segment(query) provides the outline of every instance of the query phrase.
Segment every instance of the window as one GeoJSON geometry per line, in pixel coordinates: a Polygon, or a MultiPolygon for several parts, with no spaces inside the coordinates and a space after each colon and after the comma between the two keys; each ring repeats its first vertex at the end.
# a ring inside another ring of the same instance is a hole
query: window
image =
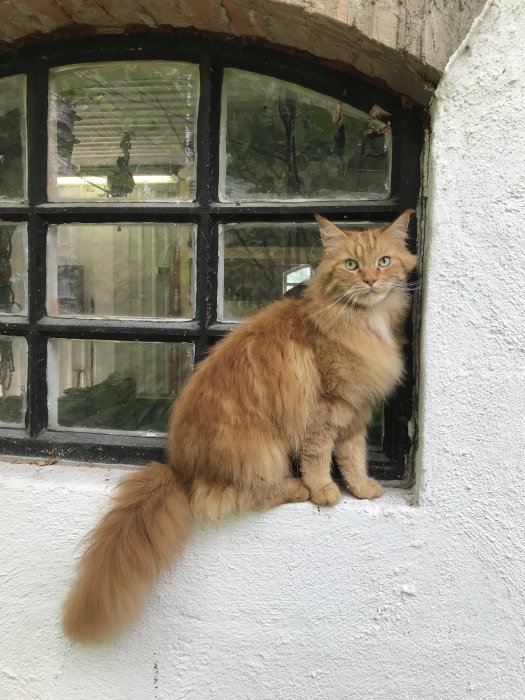
{"type": "MultiPolygon", "coordinates": [[[[79,40],[26,50],[0,64],[0,435],[5,452],[90,460],[139,462],[162,456],[167,412],[183,383],[211,345],[237,323],[282,293],[294,294],[313,273],[321,252],[313,213],[318,211],[343,225],[364,226],[389,220],[416,201],[422,130],[418,110],[405,108],[400,97],[313,61],[234,43],[152,35],[79,40]]],[[[375,418],[369,434],[371,471],[381,478],[400,478],[405,472],[412,387],[411,376],[375,418]]]]}

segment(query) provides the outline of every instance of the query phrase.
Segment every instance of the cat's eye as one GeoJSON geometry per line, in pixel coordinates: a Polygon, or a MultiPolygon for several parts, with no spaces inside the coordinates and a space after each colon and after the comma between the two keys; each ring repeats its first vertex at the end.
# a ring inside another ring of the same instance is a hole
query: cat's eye
{"type": "Polygon", "coordinates": [[[388,256],[384,256],[379,259],[378,264],[379,267],[387,267],[391,262],[391,258],[388,256]]]}
{"type": "Polygon", "coordinates": [[[358,269],[359,265],[358,265],[357,261],[356,261],[352,259],[346,259],[345,264],[346,268],[350,270],[354,270],[358,269]]]}

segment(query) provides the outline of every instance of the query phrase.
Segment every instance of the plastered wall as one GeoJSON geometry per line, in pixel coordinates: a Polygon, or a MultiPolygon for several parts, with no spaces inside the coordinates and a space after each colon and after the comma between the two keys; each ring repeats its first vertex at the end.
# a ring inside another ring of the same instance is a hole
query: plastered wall
{"type": "Polygon", "coordinates": [[[319,509],[309,504],[291,505],[196,530],[182,559],[161,580],[142,618],[114,645],[91,650],[72,646],[61,635],[57,617],[81,538],[96,520],[122,470],[101,467],[1,465],[0,547],[0,698],[7,700],[180,700],[310,699],[337,700],[459,700],[464,698],[520,700],[525,696],[525,636],[524,439],[523,231],[525,142],[518,120],[525,107],[525,7],[521,0],[492,0],[449,65],[436,94],[426,181],[424,296],[422,312],[417,483],[413,493],[393,489],[373,504],[347,498],[334,509],[319,509]]]}

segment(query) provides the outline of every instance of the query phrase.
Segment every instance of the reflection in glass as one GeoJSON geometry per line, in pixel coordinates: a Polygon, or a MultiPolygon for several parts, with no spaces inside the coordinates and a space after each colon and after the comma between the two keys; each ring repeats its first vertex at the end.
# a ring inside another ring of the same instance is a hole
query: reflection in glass
{"type": "Polygon", "coordinates": [[[195,295],[195,226],[191,224],[151,223],[138,224],[123,223],[119,224],[67,224],[50,227],[48,247],[48,263],[47,313],[51,316],[145,317],[156,318],[190,319],[194,317],[195,295]]]}
{"type": "Polygon", "coordinates": [[[95,432],[130,432],[147,434],[165,433],[170,406],[184,383],[191,373],[193,365],[193,343],[165,343],[63,339],[52,339],[49,343],[49,417],[50,427],[63,429],[72,428],[95,432]]]}
{"type": "Polygon", "coordinates": [[[26,115],[26,78],[23,74],[0,79],[0,202],[6,202],[21,203],[27,199],[27,190],[26,115]]]}
{"type": "MultiPolygon", "coordinates": [[[[251,223],[223,225],[220,230],[218,320],[231,322],[240,321],[252,314],[269,302],[291,292],[296,285],[304,284],[312,275],[322,256],[322,248],[319,235],[319,226],[315,223],[251,223]]],[[[369,222],[335,222],[343,228],[359,229],[374,226],[369,222]]]]}
{"type": "Polygon", "coordinates": [[[337,100],[289,83],[268,77],[234,69],[227,69],[224,76],[221,133],[221,162],[220,197],[222,201],[287,200],[320,199],[326,200],[349,199],[384,199],[389,197],[392,135],[387,113],[374,105],[367,114],[337,100]]]}
{"type": "Polygon", "coordinates": [[[239,321],[249,316],[270,301],[279,298],[282,294],[290,289],[287,276],[301,265],[315,266],[322,258],[322,250],[319,238],[319,227],[315,224],[248,223],[225,225],[221,228],[220,237],[219,286],[218,319],[222,321],[239,321]]]}
{"type": "Polygon", "coordinates": [[[283,294],[291,292],[294,288],[307,282],[313,275],[313,266],[309,264],[303,264],[286,270],[283,274],[283,294]]]}
{"type": "Polygon", "coordinates": [[[7,314],[15,316],[24,316],[27,312],[27,243],[26,224],[0,222],[0,314],[7,314]]]}
{"type": "Polygon", "coordinates": [[[6,427],[23,427],[25,418],[26,406],[27,364],[27,343],[25,338],[14,336],[0,336],[0,425],[6,427]]]}
{"type": "Polygon", "coordinates": [[[54,69],[50,72],[49,150],[48,194],[50,201],[83,200],[133,200],[144,201],[165,200],[192,201],[195,194],[195,142],[199,87],[199,66],[187,63],[143,61],[86,64],[54,69]]]}

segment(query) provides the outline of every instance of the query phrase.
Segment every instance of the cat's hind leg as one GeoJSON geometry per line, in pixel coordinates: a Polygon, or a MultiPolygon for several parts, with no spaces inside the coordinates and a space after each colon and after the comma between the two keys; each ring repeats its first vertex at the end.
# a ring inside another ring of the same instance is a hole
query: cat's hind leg
{"type": "Polygon", "coordinates": [[[199,521],[208,520],[217,521],[232,514],[255,510],[265,510],[286,503],[306,501],[310,498],[310,493],[300,479],[288,477],[274,483],[268,484],[262,482],[258,484],[214,484],[201,479],[194,484],[190,501],[191,506],[194,517],[199,521]]]}
{"type": "Polygon", "coordinates": [[[193,516],[198,521],[210,520],[216,522],[232,514],[246,511],[254,508],[254,501],[253,496],[248,488],[244,489],[242,485],[229,482],[215,481],[208,479],[199,478],[194,481],[191,489],[190,504],[193,516]]]}
{"type": "Polygon", "coordinates": [[[310,499],[310,493],[300,478],[286,477],[269,489],[265,494],[261,494],[260,499],[256,507],[259,510],[266,510],[273,507],[287,503],[293,503],[306,501],[310,499]]]}
{"type": "Polygon", "coordinates": [[[208,520],[216,521],[231,514],[244,512],[260,508],[260,504],[274,498],[276,505],[283,502],[280,485],[289,473],[289,462],[286,450],[266,432],[260,428],[253,428],[242,435],[225,429],[221,435],[221,440],[210,446],[205,458],[209,459],[208,463],[200,466],[200,473],[194,477],[190,490],[190,502],[194,516],[198,520],[208,520]]]}
{"type": "Polygon", "coordinates": [[[379,497],[382,492],[382,487],[376,480],[368,476],[366,464],[366,433],[364,428],[344,435],[337,442],[335,448],[335,456],[345,483],[350,493],[358,499],[373,499],[379,497]]]}

